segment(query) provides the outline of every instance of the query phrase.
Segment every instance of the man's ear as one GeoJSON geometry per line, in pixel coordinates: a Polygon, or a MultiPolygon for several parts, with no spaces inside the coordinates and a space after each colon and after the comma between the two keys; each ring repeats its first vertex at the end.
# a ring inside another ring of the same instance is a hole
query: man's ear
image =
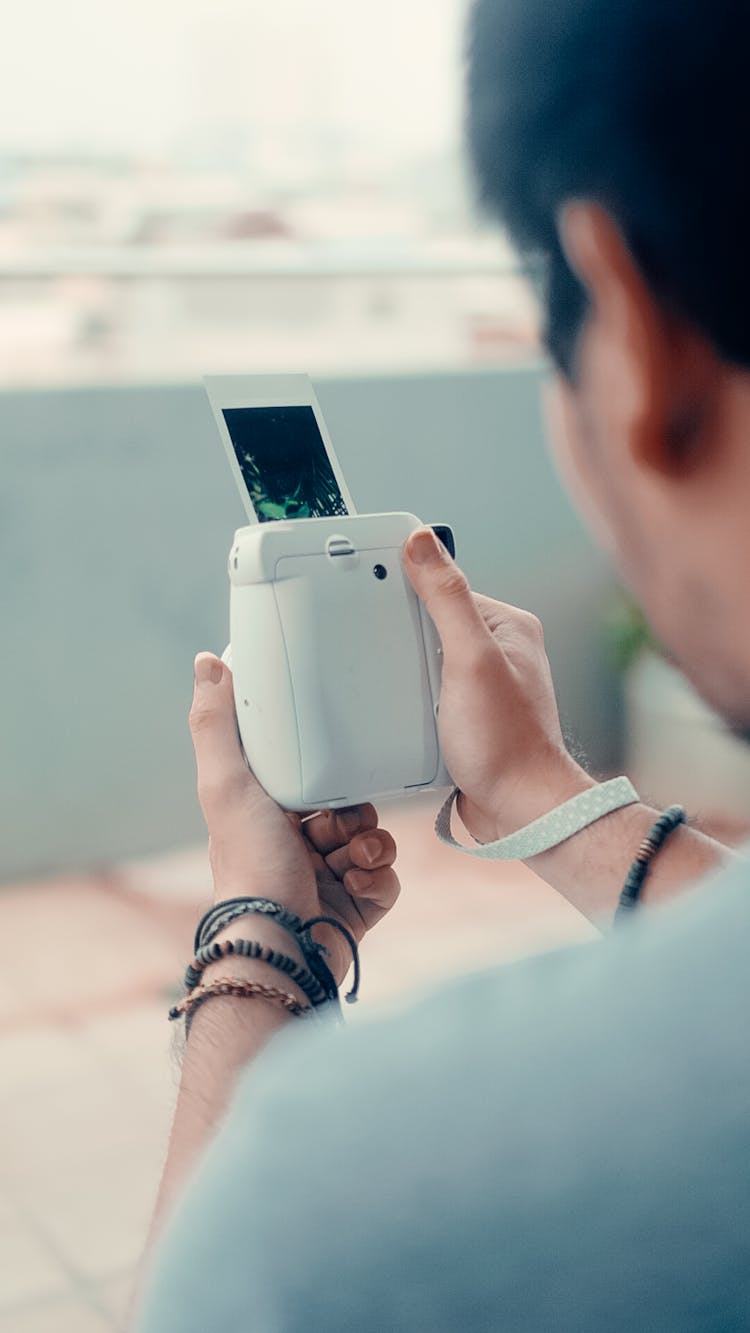
{"type": "Polygon", "coordinates": [[[684,350],[677,328],[655,301],[615,221],[605,209],[594,203],[573,201],[563,206],[558,218],[559,239],[568,263],[587,292],[590,310],[579,344],[577,375],[583,388],[606,399],[606,410],[619,439],[626,441],[633,463],[652,471],[669,475],[682,470],[685,462],[682,449],[686,411],[680,399],[686,387],[680,364],[684,350]],[[679,422],[678,440],[674,427],[679,422]]]}

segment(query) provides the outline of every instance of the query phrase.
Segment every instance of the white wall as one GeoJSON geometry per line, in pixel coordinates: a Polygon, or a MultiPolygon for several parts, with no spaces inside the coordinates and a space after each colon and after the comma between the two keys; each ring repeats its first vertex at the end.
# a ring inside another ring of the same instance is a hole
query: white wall
{"type": "MultiPolygon", "coordinates": [[[[223,649],[227,635],[228,592],[225,564],[230,539],[244,516],[200,386],[5,393],[0,396],[0,554],[2,565],[0,680],[0,881],[60,869],[103,865],[118,857],[157,851],[202,836],[186,720],[195,651],[223,649]]],[[[619,750],[617,692],[601,646],[600,615],[612,578],[582,533],[554,477],[543,442],[539,406],[540,369],[315,382],[351,490],[360,510],[410,509],[426,519],[452,522],[461,560],[475,587],[542,614],[565,720],[599,768],[615,764],[619,750]]]]}

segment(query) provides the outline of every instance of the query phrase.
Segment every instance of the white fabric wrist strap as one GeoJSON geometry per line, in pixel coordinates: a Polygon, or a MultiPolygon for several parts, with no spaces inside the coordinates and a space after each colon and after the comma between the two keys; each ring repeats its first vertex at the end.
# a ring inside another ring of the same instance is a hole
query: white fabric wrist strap
{"type": "Polygon", "coordinates": [[[640,798],[628,778],[621,776],[593,787],[577,795],[515,832],[497,841],[470,848],[458,843],[451,833],[451,814],[453,806],[460,792],[456,787],[438,812],[435,822],[435,833],[442,842],[469,855],[487,859],[510,860],[523,860],[553,848],[606,815],[626,806],[638,802],[640,798]]]}

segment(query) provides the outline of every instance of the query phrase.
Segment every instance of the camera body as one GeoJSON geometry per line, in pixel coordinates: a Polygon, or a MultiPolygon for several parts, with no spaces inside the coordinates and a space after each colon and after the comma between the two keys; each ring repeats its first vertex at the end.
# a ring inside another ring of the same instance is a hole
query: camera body
{"type": "Polygon", "coordinates": [[[276,521],[237,529],[229,556],[231,644],[223,658],[232,667],[238,728],[248,763],[265,789],[284,808],[300,812],[344,806],[451,784],[438,747],[437,717],[441,671],[441,646],[435,627],[404,574],[401,555],[403,543],[421,521],[406,512],[276,521]]]}

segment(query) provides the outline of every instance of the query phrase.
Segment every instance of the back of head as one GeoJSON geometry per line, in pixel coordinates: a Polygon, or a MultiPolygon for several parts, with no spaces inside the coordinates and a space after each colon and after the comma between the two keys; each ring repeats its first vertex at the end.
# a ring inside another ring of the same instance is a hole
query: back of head
{"type": "Polygon", "coordinates": [[[567,0],[476,0],[469,25],[468,138],[481,201],[488,213],[503,220],[522,255],[533,262],[541,287],[546,342],[559,368],[573,375],[576,340],[585,309],[585,294],[564,259],[555,219],[562,205],[573,198],[597,201],[614,217],[655,298],[705,336],[725,360],[750,367],[750,260],[747,235],[750,218],[750,173],[746,159],[750,128],[750,6],[743,0],[567,0]]]}

